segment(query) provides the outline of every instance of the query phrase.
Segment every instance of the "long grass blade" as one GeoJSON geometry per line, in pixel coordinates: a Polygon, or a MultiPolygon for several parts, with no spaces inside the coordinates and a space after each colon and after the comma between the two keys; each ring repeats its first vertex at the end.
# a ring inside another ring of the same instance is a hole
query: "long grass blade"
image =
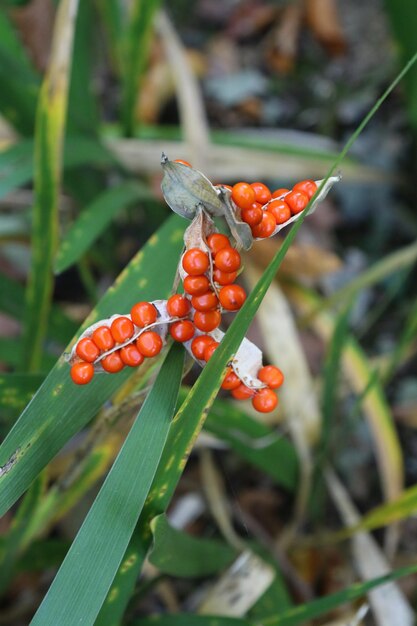
{"type": "Polygon", "coordinates": [[[93,624],[123,556],[150,488],[168,432],[175,406],[182,376],[184,353],[181,347],[177,344],[172,346],[150,393],[138,415],[123,446],[47,594],[31,623],[35,626],[72,626],[76,623],[93,624]]]}
{"type": "Polygon", "coordinates": [[[41,89],[37,113],[35,140],[35,200],[33,212],[32,263],[27,290],[27,309],[25,319],[23,361],[25,368],[29,371],[39,370],[43,344],[47,329],[53,284],[52,275],[52,265],[57,243],[58,196],[62,171],[62,145],[64,137],[68,90],[68,80],[71,64],[73,38],[78,4],[78,0],[63,0],[58,8],[53,40],[50,64],[41,89]]]}
{"type": "Polygon", "coordinates": [[[160,0],[148,0],[144,2],[141,0],[135,0],[131,4],[131,11],[126,35],[123,78],[122,111],[122,120],[125,135],[129,137],[134,135],[136,123],[136,104],[141,82],[148,58],[148,51],[151,39],[153,20],[156,12],[160,5],[160,0]]]}

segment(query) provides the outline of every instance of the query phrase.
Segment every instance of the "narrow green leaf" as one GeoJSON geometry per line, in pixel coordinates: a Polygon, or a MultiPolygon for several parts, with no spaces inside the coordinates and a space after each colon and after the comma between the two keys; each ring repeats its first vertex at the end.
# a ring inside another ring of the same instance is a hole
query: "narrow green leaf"
{"type": "Polygon", "coordinates": [[[29,371],[39,370],[44,339],[47,331],[53,284],[52,277],[52,266],[57,244],[58,206],[62,164],[62,148],[66,116],[68,89],[68,78],[71,66],[72,46],[78,4],[78,0],[63,0],[58,6],[49,67],[41,88],[37,112],[35,138],[35,198],[33,210],[32,260],[27,289],[27,305],[23,341],[23,363],[29,371]]]}
{"type": "Polygon", "coordinates": [[[263,620],[263,626],[296,626],[305,624],[310,620],[323,615],[343,604],[357,600],[373,589],[388,582],[407,576],[411,575],[417,572],[417,564],[395,570],[388,574],[362,583],[356,583],[348,587],[341,591],[310,602],[305,604],[299,605],[284,612],[263,620]]]}
{"type": "Polygon", "coordinates": [[[389,525],[409,517],[417,512],[417,486],[415,485],[404,490],[400,496],[395,500],[376,507],[364,515],[361,519],[360,523],[354,526],[346,528],[338,532],[328,535],[324,538],[324,542],[331,541],[339,541],[350,537],[358,532],[365,530],[372,530],[389,525]]]}
{"type": "Polygon", "coordinates": [[[151,485],[166,439],[177,398],[183,370],[184,351],[180,345],[174,344],[169,352],[153,387],[129,433],[123,446],[47,594],[31,623],[35,626],[57,626],[72,626],[76,623],[93,624],[126,549],[151,485]]]}
{"type": "Polygon", "coordinates": [[[16,573],[38,572],[42,572],[48,569],[58,567],[63,560],[70,546],[68,541],[52,539],[40,540],[32,542],[22,557],[18,561],[16,565],[16,573]]]}
{"type": "Polygon", "coordinates": [[[198,538],[176,529],[170,525],[165,515],[160,515],[152,520],[151,525],[153,536],[153,545],[149,557],[150,562],[158,568],[162,573],[182,577],[200,577],[213,574],[227,567],[237,555],[237,551],[220,540],[198,538]]]}
{"type": "Polygon", "coordinates": [[[153,20],[156,12],[160,4],[160,0],[148,0],[144,2],[140,0],[134,0],[131,5],[129,19],[126,36],[123,73],[122,118],[124,130],[126,136],[133,136],[135,128],[136,116],[136,104],[140,86],[148,58],[148,53],[152,32],[153,20]]]}
{"type": "Polygon", "coordinates": [[[122,71],[123,63],[123,8],[118,0],[98,0],[97,4],[100,15],[107,35],[106,40],[109,49],[109,53],[112,65],[116,75],[120,76],[122,71]]]}
{"type": "Polygon", "coordinates": [[[55,272],[59,274],[76,262],[102,233],[117,213],[140,199],[152,197],[151,192],[145,187],[135,182],[126,182],[105,191],[83,210],[80,216],[75,222],[59,246],[55,262],[55,272]]]}
{"type": "MultiPolygon", "coordinates": [[[[127,369],[119,374],[110,376],[104,375],[98,376],[88,385],[82,388],[73,384],[69,376],[69,365],[60,359],[0,447],[0,517],[16,501],[42,469],[71,437],[83,427],[97,412],[102,405],[123,383],[131,373],[127,369]]],[[[172,286],[179,254],[182,247],[183,224],[181,219],[173,215],[128,265],[85,322],[82,329],[117,312],[128,312],[135,302],[167,297],[172,286]]]]}

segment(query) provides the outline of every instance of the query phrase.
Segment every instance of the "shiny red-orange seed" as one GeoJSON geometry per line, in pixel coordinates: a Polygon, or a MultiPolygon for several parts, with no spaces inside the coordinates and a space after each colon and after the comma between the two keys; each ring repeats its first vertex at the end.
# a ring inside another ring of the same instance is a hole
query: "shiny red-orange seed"
{"type": "Polygon", "coordinates": [[[206,362],[209,361],[215,351],[219,345],[219,342],[215,341],[214,341],[208,345],[205,349],[204,354],[204,359],[206,362]]]}
{"type": "Polygon", "coordinates": [[[120,357],[123,363],[128,366],[133,367],[139,366],[144,360],[144,356],[140,353],[135,344],[130,344],[120,349],[120,357]]]}
{"type": "Polygon", "coordinates": [[[278,188],[272,193],[272,197],[273,199],[278,198],[280,198],[289,192],[290,190],[286,188],[278,188]]]}
{"type": "Polygon", "coordinates": [[[169,328],[172,338],[176,341],[181,342],[185,342],[191,340],[195,333],[195,327],[193,323],[189,320],[182,320],[172,323],[169,328]]]}
{"type": "Polygon", "coordinates": [[[204,274],[208,269],[210,265],[209,258],[205,252],[198,248],[190,248],[184,255],[182,259],[182,266],[186,273],[194,276],[204,274]]]}
{"type": "Polygon", "coordinates": [[[192,167],[190,163],[187,161],[181,159],[177,159],[173,161],[176,163],[179,163],[189,167],[192,167]]]}
{"type": "Polygon", "coordinates": [[[292,214],[289,206],[284,199],[276,199],[271,202],[267,207],[267,211],[273,215],[275,219],[277,225],[282,224],[289,220],[292,214]]]}
{"type": "Polygon", "coordinates": [[[225,309],[231,311],[235,311],[239,310],[242,306],[246,299],[246,293],[244,289],[239,285],[235,284],[231,284],[223,287],[219,292],[219,298],[221,306],[225,309]]]}
{"type": "Polygon", "coordinates": [[[101,351],[107,351],[111,349],[115,346],[115,342],[109,327],[105,326],[100,326],[92,333],[91,337],[94,342],[98,347],[101,351]]]}
{"type": "Polygon", "coordinates": [[[94,366],[88,362],[82,361],[73,364],[70,371],[70,375],[74,383],[80,385],[84,385],[89,383],[92,379],[94,375],[94,366]]]}
{"type": "Polygon", "coordinates": [[[75,349],[77,356],[83,360],[91,363],[95,361],[99,355],[100,351],[98,347],[95,343],[91,338],[84,337],[78,341],[75,349]]]}
{"type": "Polygon", "coordinates": [[[230,370],[226,375],[221,386],[221,388],[227,390],[231,390],[235,389],[240,386],[241,382],[241,381],[237,375],[235,374],[233,370],[230,370]]]}
{"type": "Polygon", "coordinates": [[[245,209],[241,211],[241,219],[250,226],[255,226],[259,224],[262,220],[263,215],[263,211],[260,203],[256,202],[249,209],[245,209]]]}
{"type": "Polygon", "coordinates": [[[167,311],[171,317],[185,317],[189,312],[191,307],[188,299],[182,295],[178,294],[175,294],[168,299],[167,304],[167,311]]]}
{"type": "Polygon", "coordinates": [[[231,284],[236,280],[237,276],[237,272],[224,272],[216,268],[215,268],[213,272],[213,277],[214,281],[220,285],[226,285],[231,284]]]}
{"type": "Polygon", "coordinates": [[[256,198],[255,193],[252,187],[248,183],[244,182],[239,182],[233,186],[231,196],[236,205],[242,209],[246,209],[251,207],[256,198]]]}
{"type": "Polygon", "coordinates": [[[308,196],[304,193],[300,191],[292,191],[286,195],[285,200],[289,206],[291,210],[292,214],[297,214],[301,212],[305,209],[307,205],[309,200],[308,196]]]}
{"type": "Polygon", "coordinates": [[[224,272],[230,273],[236,271],[240,268],[241,262],[241,258],[239,252],[234,248],[230,247],[226,247],[221,249],[215,256],[214,261],[216,268],[224,272]]]}
{"type": "Polygon", "coordinates": [[[204,332],[210,332],[219,326],[221,322],[221,315],[218,310],[208,311],[209,312],[196,311],[193,319],[195,326],[200,330],[204,332]]]}
{"type": "Polygon", "coordinates": [[[122,316],[115,319],[112,323],[110,327],[111,332],[113,337],[116,342],[121,343],[126,341],[131,338],[134,333],[134,326],[131,320],[124,316],[122,316]]]}
{"type": "Polygon", "coordinates": [[[194,357],[200,360],[204,360],[204,352],[208,345],[209,345],[215,341],[210,335],[199,335],[192,340],[191,346],[191,350],[194,357]]]}
{"type": "Polygon", "coordinates": [[[262,205],[266,204],[271,199],[272,195],[270,189],[264,184],[260,182],[256,182],[251,184],[251,186],[255,193],[255,200],[262,205]]]}
{"type": "Polygon", "coordinates": [[[145,357],[150,358],[158,355],[162,348],[163,342],[159,334],[154,331],[145,331],[138,337],[136,341],[136,345],[138,349],[145,357]]]}
{"type": "Polygon", "coordinates": [[[263,212],[262,222],[258,225],[252,228],[252,233],[253,237],[258,238],[265,238],[270,237],[273,233],[276,227],[276,222],[274,216],[268,210],[263,212]]]}
{"type": "Polygon", "coordinates": [[[305,180],[299,182],[294,185],[293,190],[294,191],[300,191],[306,194],[309,199],[314,195],[317,190],[317,186],[314,180],[305,180]]]}
{"type": "Polygon", "coordinates": [[[267,413],[274,410],[278,404],[278,398],[276,394],[271,389],[263,388],[258,390],[252,399],[252,404],[256,411],[263,413],[267,413]]]}
{"type": "Polygon", "coordinates": [[[239,400],[243,400],[248,399],[254,396],[255,392],[255,390],[248,387],[245,384],[241,383],[240,385],[232,390],[231,391],[232,396],[236,399],[239,400]]]}
{"type": "Polygon", "coordinates": [[[104,370],[110,373],[116,373],[122,370],[124,366],[124,364],[121,358],[119,349],[109,354],[101,360],[101,364],[104,370]]]}
{"type": "Polygon", "coordinates": [[[197,295],[201,295],[209,290],[210,286],[209,279],[204,275],[191,276],[189,275],[185,277],[183,284],[185,292],[192,296],[197,295]]]}
{"type": "Polygon", "coordinates": [[[277,389],[282,385],[284,380],[284,376],[282,372],[278,367],[270,365],[266,365],[260,369],[257,375],[258,379],[265,383],[272,389],[277,389]]]}
{"type": "Polygon", "coordinates": [[[229,238],[225,235],[221,233],[213,233],[207,237],[207,243],[213,256],[216,255],[219,250],[226,247],[230,247],[230,242],[229,238]]]}
{"type": "Polygon", "coordinates": [[[202,295],[196,296],[191,297],[191,303],[194,308],[198,311],[210,311],[216,309],[219,303],[219,301],[216,295],[213,291],[208,291],[202,295]]]}
{"type": "Polygon", "coordinates": [[[155,322],[157,318],[157,311],[155,307],[152,303],[144,301],[145,302],[139,302],[133,305],[130,313],[133,323],[141,328],[143,328],[155,322]]]}

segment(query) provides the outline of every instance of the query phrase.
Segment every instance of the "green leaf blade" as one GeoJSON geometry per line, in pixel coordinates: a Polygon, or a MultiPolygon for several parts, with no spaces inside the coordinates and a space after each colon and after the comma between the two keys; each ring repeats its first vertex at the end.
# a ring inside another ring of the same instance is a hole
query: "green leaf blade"
{"type": "Polygon", "coordinates": [[[174,345],[168,354],[156,381],[135,422],[119,454],[46,596],[31,623],[35,626],[53,626],[57,624],[71,626],[75,623],[93,624],[123,556],[149,490],[166,439],[176,402],[182,376],[184,353],[180,345],[174,345]]]}

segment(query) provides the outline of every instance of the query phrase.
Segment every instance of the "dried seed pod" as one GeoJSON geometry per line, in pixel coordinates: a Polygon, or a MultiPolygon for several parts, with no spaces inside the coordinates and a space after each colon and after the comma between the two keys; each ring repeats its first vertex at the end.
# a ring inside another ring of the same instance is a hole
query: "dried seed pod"
{"type": "Polygon", "coordinates": [[[161,160],[164,175],[161,186],[164,197],[167,203],[173,211],[187,219],[193,219],[199,207],[204,208],[211,216],[222,216],[224,211],[222,201],[212,183],[199,171],[191,167],[175,161],[170,161],[163,152],[161,160]]]}

